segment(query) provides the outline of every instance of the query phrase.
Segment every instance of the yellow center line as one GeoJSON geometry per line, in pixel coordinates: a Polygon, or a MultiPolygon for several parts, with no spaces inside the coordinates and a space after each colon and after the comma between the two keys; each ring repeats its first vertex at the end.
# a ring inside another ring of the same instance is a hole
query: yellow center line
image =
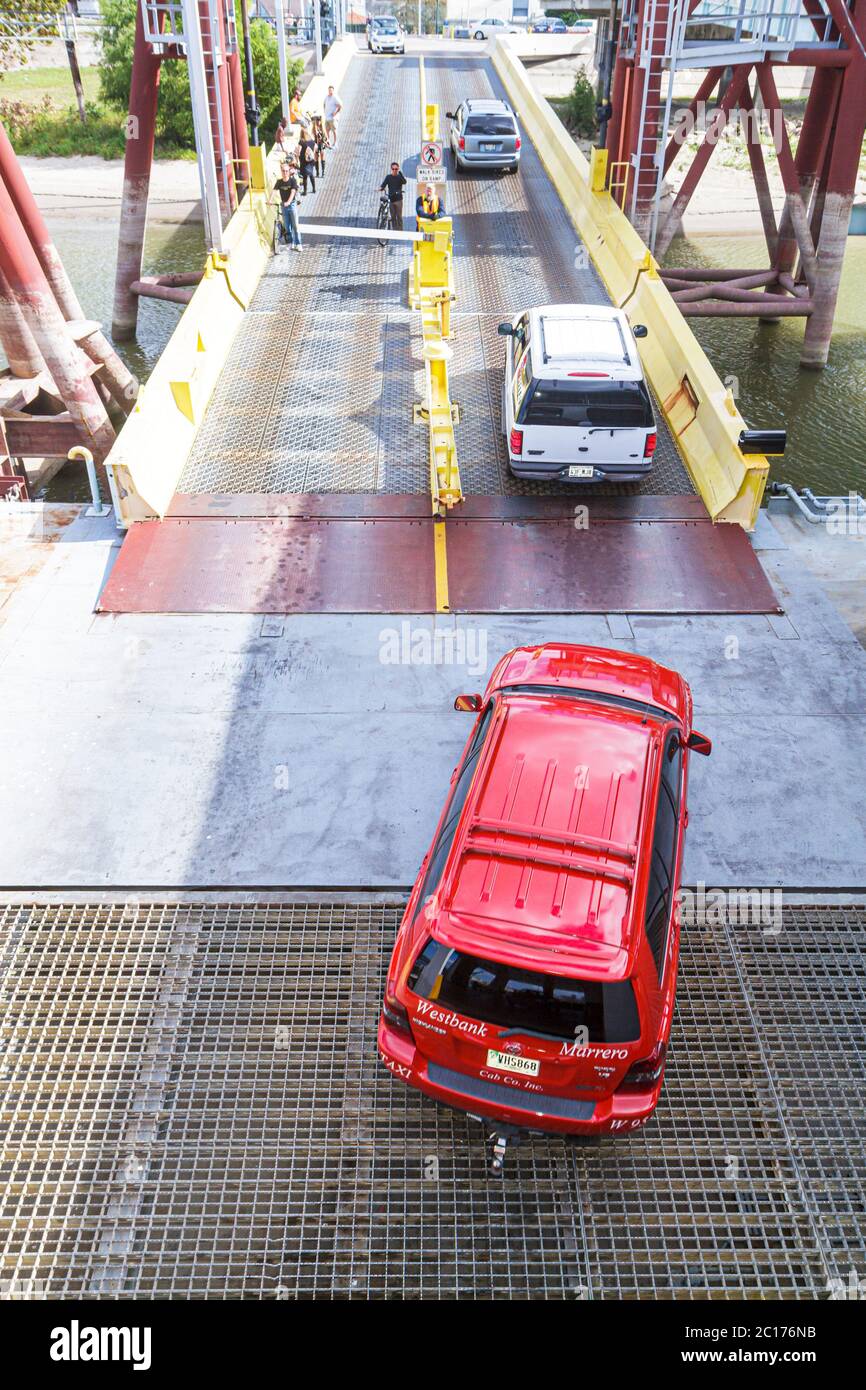
{"type": "Polygon", "coordinates": [[[450,612],[448,584],[446,538],[446,526],[444,518],[434,515],[433,522],[435,586],[436,613],[450,612]]]}

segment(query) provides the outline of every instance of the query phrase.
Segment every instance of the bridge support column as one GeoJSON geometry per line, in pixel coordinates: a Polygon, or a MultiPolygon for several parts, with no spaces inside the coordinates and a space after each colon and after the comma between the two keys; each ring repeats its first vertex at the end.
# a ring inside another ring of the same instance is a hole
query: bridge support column
{"type": "Polygon", "coordinates": [[[0,178],[0,224],[5,229],[0,244],[0,270],[52,378],[57,392],[97,461],[104,460],[114,440],[114,431],[92,379],[90,364],[74,340],[20,219],[6,184],[0,178]]]}
{"type": "Polygon", "coordinates": [[[153,157],[161,60],[145,39],[141,3],[136,8],[136,21],[125,154],[124,182],[119,231],[112,332],[115,339],[124,340],[134,338],[137,324],[138,300],[130,285],[141,278],[150,176],[153,157]]]}
{"type": "MultiPolygon", "coordinates": [[[[837,116],[826,163],[826,177],[815,193],[820,201],[820,229],[817,234],[817,265],[812,293],[813,311],[806,324],[800,363],[803,367],[819,369],[827,365],[835,312],[866,120],[866,104],[863,94],[866,65],[853,45],[852,60],[842,75],[837,116]]],[[[856,25],[861,45],[866,39],[866,6],[861,6],[857,17],[851,19],[852,27],[856,25]]]]}

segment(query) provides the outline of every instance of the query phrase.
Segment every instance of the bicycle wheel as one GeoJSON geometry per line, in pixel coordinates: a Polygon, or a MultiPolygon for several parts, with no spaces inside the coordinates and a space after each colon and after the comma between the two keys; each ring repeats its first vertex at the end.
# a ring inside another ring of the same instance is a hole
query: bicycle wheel
{"type": "Polygon", "coordinates": [[[282,237],[282,224],[280,212],[278,211],[273,221],[271,244],[272,254],[276,256],[282,237]]]}
{"type": "MultiPolygon", "coordinates": [[[[377,219],[377,230],[390,230],[391,226],[390,209],[389,205],[385,204],[380,204],[377,219]]],[[[379,246],[386,246],[387,238],[378,239],[379,246]]]]}

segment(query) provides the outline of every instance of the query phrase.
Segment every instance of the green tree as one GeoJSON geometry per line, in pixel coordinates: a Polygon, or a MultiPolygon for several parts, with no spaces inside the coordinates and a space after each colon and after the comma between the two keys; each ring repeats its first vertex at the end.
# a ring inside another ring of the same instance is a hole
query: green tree
{"type": "MultiPolygon", "coordinates": [[[[103,54],[100,66],[100,88],[102,101],[123,111],[127,108],[130,88],[135,25],[136,0],[102,0],[102,12],[105,25],[103,36],[103,54]]],[[[183,59],[165,59],[161,67],[156,133],[171,144],[191,149],[195,146],[187,66],[183,59]]],[[[260,125],[262,139],[272,140],[280,114],[280,93],[278,55],[275,33],[265,21],[256,20],[251,23],[251,43],[257,99],[261,114],[260,125]]],[[[297,84],[303,71],[303,61],[294,60],[288,63],[289,90],[297,84]]],[[[237,31],[241,35],[240,13],[236,5],[237,31]]]]}
{"type": "MultiPolygon", "coordinates": [[[[104,23],[102,53],[100,64],[100,96],[105,103],[122,111],[128,108],[135,32],[136,0],[102,0],[102,12],[104,23]]],[[[187,68],[184,60],[166,59],[161,65],[157,123],[157,134],[173,144],[185,148],[193,148],[194,137],[187,68]]]]}
{"type": "Polygon", "coordinates": [[[597,128],[595,91],[585,68],[581,67],[577,72],[572,90],[566,101],[567,122],[577,135],[589,139],[595,135],[597,128]]]}
{"type": "Polygon", "coordinates": [[[65,8],[65,0],[0,0],[0,78],[5,69],[27,62],[35,43],[40,39],[56,36],[59,32],[57,17],[65,8]]]}
{"type": "MultiPolygon", "coordinates": [[[[269,144],[273,139],[281,112],[281,102],[278,54],[276,36],[269,24],[262,20],[253,20],[250,26],[250,37],[257,104],[260,110],[260,139],[269,144]]],[[[289,94],[298,85],[304,70],[303,60],[297,59],[288,61],[288,82],[289,94]]],[[[240,16],[238,12],[237,17],[237,33],[241,33],[240,16]]]]}

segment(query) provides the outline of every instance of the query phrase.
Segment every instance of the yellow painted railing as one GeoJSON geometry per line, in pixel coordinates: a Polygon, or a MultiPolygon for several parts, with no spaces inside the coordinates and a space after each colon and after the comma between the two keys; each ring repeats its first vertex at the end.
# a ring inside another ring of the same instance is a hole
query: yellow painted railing
{"type": "Polygon", "coordinates": [[[604,160],[595,159],[592,168],[544,98],[536,92],[523,66],[505,38],[494,43],[493,63],[524,128],[529,135],[615,305],[622,308],[632,323],[646,324],[649,333],[639,344],[643,364],[692,480],[714,521],[737,522],[749,530],[754,526],[768,474],[768,463],[764,455],[744,455],[737,442],[745,424],[730,392],[724,386],[658,274],[658,265],[608,190],[604,160]]]}
{"type": "MultiPolygon", "coordinates": [[[[275,209],[270,200],[280,161],[277,151],[251,150],[250,187],[223,233],[224,256],[208,255],[202,278],[120,432],[106,461],[116,518],[121,526],[164,515],[174,494],[233,341],[270,256],[275,209]]],[[[313,78],[304,95],[305,106],[320,109],[329,84],[339,85],[357,49],[353,37],[334,42],[323,64],[324,73],[313,78]]]]}
{"type": "MultiPolygon", "coordinates": [[[[451,303],[454,299],[452,221],[448,216],[433,220],[419,219],[419,228],[425,239],[414,244],[409,283],[409,304],[421,312],[425,379],[425,399],[414,407],[414,421],[428,425],[431,496],[434,516],[443,517],[448,509],[463,500],[454,429],[459,419],[458,407],[450,399],[448,366],[453,354],[448,340],[451,332],[451,303]]],[[[423,57],[419,62],[422,140],[438,138],[439,124],[438,105],[427,103],[423,57]]]]}

